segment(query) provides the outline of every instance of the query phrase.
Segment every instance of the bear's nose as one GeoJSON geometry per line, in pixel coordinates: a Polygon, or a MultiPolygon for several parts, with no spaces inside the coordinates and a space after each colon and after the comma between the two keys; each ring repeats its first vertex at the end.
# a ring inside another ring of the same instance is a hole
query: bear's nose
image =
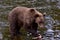
{"type": "Polygon", "coordinates": [[[39,19],[43,22],[44,22],[44,19],[39,19]]]}
{"type": "Polygon", "coordinates": [[[40,23],[44,23],[44,19],[40,19],[40,23]]]}

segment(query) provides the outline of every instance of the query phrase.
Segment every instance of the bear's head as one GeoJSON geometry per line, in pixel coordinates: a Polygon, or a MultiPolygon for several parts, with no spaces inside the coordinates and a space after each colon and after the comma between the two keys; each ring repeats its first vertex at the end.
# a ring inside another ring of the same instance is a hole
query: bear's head
{"type": "Polygon", "coordinates": [[[44,28],[44,18],[43,14],[39,12],[35,9],[32,8],[29,10],[31,15],[29,16],[31,16],[31,20],[32,20],[36,23],[37,23],[39,27],[44,28]]]}

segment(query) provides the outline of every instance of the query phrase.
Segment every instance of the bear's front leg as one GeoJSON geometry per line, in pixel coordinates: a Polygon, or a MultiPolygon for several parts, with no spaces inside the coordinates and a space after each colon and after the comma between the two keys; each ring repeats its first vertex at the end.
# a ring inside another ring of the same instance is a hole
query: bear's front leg
{"type": "Polygon", "coordinates": [[[42,37],[38,31],[38,27],[37,23],[33,23],[32,26],[31,30],[32,29],[31,31],[33,38],[31,39],[36,40],[42,40],[42,37]]]}

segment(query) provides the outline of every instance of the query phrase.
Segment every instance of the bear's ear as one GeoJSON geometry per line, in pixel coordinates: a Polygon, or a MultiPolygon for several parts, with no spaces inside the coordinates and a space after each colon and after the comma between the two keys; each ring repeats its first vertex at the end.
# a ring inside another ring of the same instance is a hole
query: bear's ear
{"type": "Polygon", "coordinates": [[[31,14],[32,13],[35,13],[35,9],[30,9],[31,14]]]}

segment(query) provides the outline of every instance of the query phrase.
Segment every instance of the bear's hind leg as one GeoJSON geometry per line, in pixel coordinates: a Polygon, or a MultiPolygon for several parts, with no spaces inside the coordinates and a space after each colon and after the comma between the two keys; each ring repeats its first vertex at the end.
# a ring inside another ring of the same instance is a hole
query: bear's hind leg
{"type": "Polygon", "coordinates": [[[19,34],[19,31],[20,27],[18,25],[18,19],[16,14],[11,14],[13,15],[8,16],[9,24],[10,22],[10,28],[9,26],[11,36],[11,40],[15,40],[15,36],[16,38],[19,34]]]}

